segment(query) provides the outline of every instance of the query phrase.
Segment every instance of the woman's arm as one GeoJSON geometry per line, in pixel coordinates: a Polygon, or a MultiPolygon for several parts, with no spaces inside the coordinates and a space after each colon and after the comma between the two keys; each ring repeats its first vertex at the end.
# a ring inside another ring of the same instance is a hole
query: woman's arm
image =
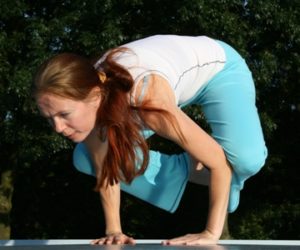
{"type": "Polygon", "coordinates": [[[216,242],[219,238],[221,236],[227,211],[230,184],[231,180],[231,168],[227,161],[223,150],[219,144],[180,110],[171,106],[165,108],[175,116],[175,117],[186,141],[182,142],[171,125],[167,125],[168,121],[156,114],[150,115],[146,119],[148,126],[162,136],[174,141],[178,144],[191,155],[200,162],[204,164],[210,171],[210,184],[209,189],[210,193],[209,198],[210,198],[209,211],[206,229],[207,233],[206,235],[199,235],[198,239],[194,234],[194,237],[188,236],[169,241],[166,243],[173,244],[204,244],[216,242]]]}
{"type": "Polygon", "coordinates": [[[113,185],[104,186],[100,188],[100,197],[102,205],[104,211],[104,215],[106,224],[106,229],[105,234],[108,235],[122,233],[120,215],[120,186],[118,183],[113,185]]]}
{"type": "MultiPolygon", "coordinates": [[[[106,228],[105,232],[106,236],[92,241],[91,244],[134,244],[135,242],[133,238],[129,237],[122,233],[120,214],[120,183],[116,183],[112,185],[106,185],[102,186],[99,191],[105,219],[106,228]]],[[[96,172],[101,171],[102,164],[105,156],[106,156],[108,146],[107,141],[101,141],[98,137],[95,132],[92,132],[90,136],[84,142],[88,149],[92,159],[96,172]]]]}
{"type": "Polygon", "coordinates": [[[147,125],[159,135],[173,141],[179,145],[197,160],[205,165],[210,171],[210,199],[208,219],[205,231],[198,234],[188,235],[164,242],[167,244],[215,244],[221,235],[227,211],[227,208],[231,178],[231,168],[227,161],[222,147],[209,135],[182,111],[177,107],[173,91],[165,80],[158,76],[151,76],[146,94],[144,100],[154,106],[168,111],[176,120],[179,128],[185,140],[182,140],[168,119],[162,114],[155,112],[145,112],[143,118],[147,125]]]}
{"type": "Polygon", "coordinates": [[[106,236],[98,239],[94,240],[90,243],[95,245],[97,244],[101,245],[106,244],[106,245],[115,244],[135,244],[135,240],[131,237],[129,237],[122,232],[120,214],[120,183],[112,185],[104,186],[100,188],[100,196],[104,213],[105,220],[106,226],[106,236]]]}

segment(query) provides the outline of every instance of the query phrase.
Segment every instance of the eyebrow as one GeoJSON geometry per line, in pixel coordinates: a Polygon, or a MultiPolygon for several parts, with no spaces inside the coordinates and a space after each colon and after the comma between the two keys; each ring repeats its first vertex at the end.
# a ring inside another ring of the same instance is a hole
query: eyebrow
{"type": "Polygon", "coordinates": [[[41,114],[44,118],[48,119],[56,116],[62,113],[67,113],[67,111],[60,111],[58,112],[57,112],[53,115],[49,115],[49,116],[44,114],[44,113],[41,112],[41,114]]]}

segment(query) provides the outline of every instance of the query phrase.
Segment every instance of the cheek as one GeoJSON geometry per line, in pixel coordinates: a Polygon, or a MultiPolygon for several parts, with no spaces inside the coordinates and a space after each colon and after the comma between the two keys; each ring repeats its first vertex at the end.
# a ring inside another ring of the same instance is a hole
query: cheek
{"type": "Polygon", "coordinates": [[[92,109],[88,111],[89,116],[89,120],[93,123],[94,126],[95,124],[96,119],[97,121],[97,111],[98,109],[94,107],[92,109]]]}
{"type": "Polygon", "coordinates": [[[77,118],[77,123],[82,129],[89,130],[93,129],[95,125],[96,119],[96,112],[92,110],[90,110],[86,112],[78,119],[77,118]]]}

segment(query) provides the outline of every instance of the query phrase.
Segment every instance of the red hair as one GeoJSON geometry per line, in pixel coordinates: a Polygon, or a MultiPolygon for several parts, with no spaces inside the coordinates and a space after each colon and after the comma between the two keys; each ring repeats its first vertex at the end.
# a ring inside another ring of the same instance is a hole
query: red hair
{"type": "Polygon", "coordinates": [[[100,72],[103,71],[106,77],[104,84],[104,93],[101,105],[98,111],[98,118],[97,122],[102,129],[101,137],[108,140],[108,152],[104,160],[102,170],[99,174],[97,187],[101,186],[106,182],[112,184],[121,180],[130,183],[136,176],[144,173],[148,163],[148,146],[144,138],[141,133],[143,126],[142,122],[137,113],[140,108],[131,106],[128,99],[128,95],[134,85],[134,81],[128,71],[120,65],[114,61],[115,56],[120,53],[125,52],[126,48],[119,48],[111,51],[100,65],[100,72]],[[138,154],[139,150],[143,155],[138,154]]]}

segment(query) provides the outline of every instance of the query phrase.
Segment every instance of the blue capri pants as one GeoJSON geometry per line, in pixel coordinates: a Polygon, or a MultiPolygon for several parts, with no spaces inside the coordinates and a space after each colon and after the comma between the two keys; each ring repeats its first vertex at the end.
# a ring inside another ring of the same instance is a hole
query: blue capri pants
{"type": "MultiPolygon", "coordinates": [[[[235,211],[239,203],[240,190],[243,189],[244,183],[247,179],[257,173],[264,164],[267,156],[267,151],[257,110],[255,103],[255,88],[251,73],[248,68],[243,58],[231,47],[223,42],[217,41],[224,48],[226,56],[226,63],[224,69],[216,75],[200,89],[196,95],[190,100],[180,105],[182,107],[193,104],[200,105],[208,124],[210,125],[212,132],[211,136],[221,145],[233,170],[233,174],[231,183],[228,212],[235,211]]],[[[121,189],[128,193],[165,210],[173,212],[177,209],[189,177],[190,167],[190,160],[187,153],[173,155],[169,155],[150,150],[149,154],[150,158],[147,169],[143,175],[135,178],[131,184],[121,183],[121,189]]],[[[95,175],[94,169],[87,150],[83,143],[79,143],[74,150],[73,158],[74,166],[81,172],[91,175],[95,175]]],[[[153,134],[153,131],[145,130],[144,135],[146,139],[153,134]]]]}

